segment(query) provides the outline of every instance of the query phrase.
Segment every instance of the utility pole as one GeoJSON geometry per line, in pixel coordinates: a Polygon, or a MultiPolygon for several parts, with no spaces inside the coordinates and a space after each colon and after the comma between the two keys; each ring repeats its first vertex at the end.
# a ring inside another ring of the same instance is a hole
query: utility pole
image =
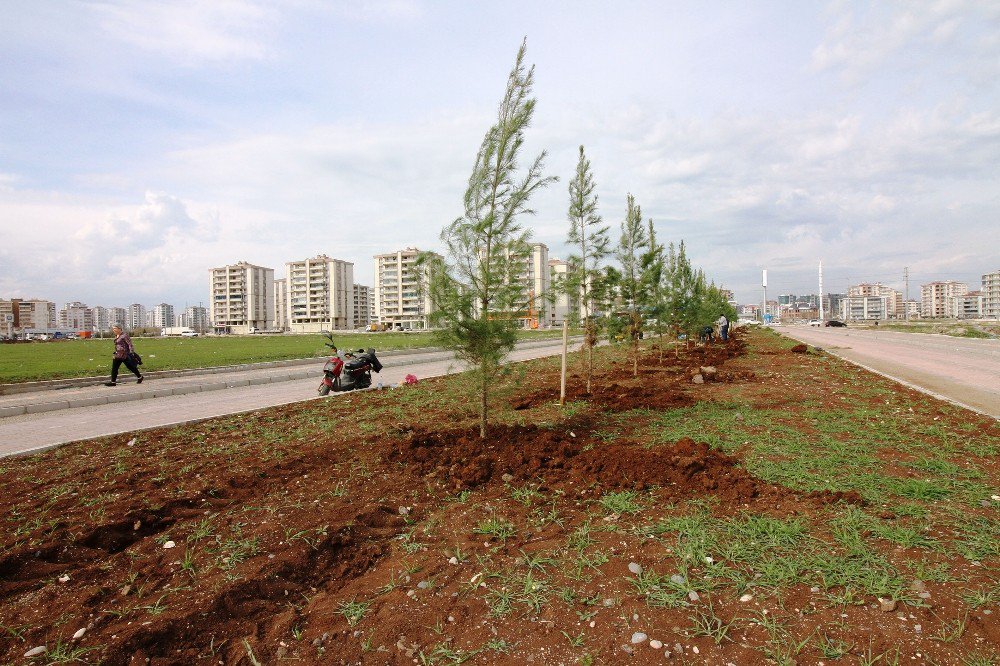
{"type": "Polygon", "coordinates": [[[909,286],[908,271],[908,267],[904,267],[905,298],[904,305],[904,318],[908,323],[909,317],[909,286]]]}
{"type": "Polygon", "coordinates": [[[819,275],[818,273],[819,281],[819,319],[821,323],[824,321],[823,289],[823,270],[822,259],[819,262],[819,275]]]}
{"type": "Polygon", "coordinates": [[[767,279],[767,269],[763,269],[762,274],[763,300],[762,308],[761,313],[761,319],[762,323],[766,323],[766,312],[767,299],[766,295],[767,279]]]}

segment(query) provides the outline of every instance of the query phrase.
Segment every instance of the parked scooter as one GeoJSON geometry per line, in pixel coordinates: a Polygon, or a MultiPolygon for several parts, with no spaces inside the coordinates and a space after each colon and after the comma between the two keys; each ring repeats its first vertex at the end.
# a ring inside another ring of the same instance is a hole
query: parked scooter
{"type": "Polygon", "coordinates": [[[337,392],[348,391],[370,387],[372,382],[371,372],[380,372],[383,366],[376,357],[374,348],[365,349],[359,349],[355,352],[347,352],[341,357],[332,341],[332,336],[328,333],[324,335],[331,341],[325,344],[334,351],[334,356],[330,357],[324,366],[324,380],[318,388],[319,394],[325,396],[332,391],[337,392]]]}

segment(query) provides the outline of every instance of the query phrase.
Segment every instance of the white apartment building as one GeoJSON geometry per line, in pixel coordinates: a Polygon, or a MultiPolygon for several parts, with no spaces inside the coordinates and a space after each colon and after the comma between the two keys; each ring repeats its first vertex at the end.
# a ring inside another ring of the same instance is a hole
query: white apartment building
{"type": "Polygon", "coordinates": [[[947,316],[960,319],[977,319],[983,317],[984,305],[984,297],[981,291],[972,291],[964,294],[947,298],[947,316]]]}
{"type": "Polygon", "coordinates": [[[999,270],[982,275],[982,285],[981,290],[983,297],[983,311],[982,316],[986,318],[1000,319],[1000,268],[999,270]]]}
{"type": "Polygon", "coordinates": [[[274,329],[281,331],[285,331],[289,330],[288,323],[288,303],[287,278],[283,278],[274,280],[274,329]]]}
{"type": "Polygon", "coordinates": [[[74,331],[92,331],[94,327],[92,312],[88,305],[79,302],[69,302],[59,311],[59,327],[65,329],[70,329],[74,331]]]}
{"type": "MultiPolygon", "coordinates": [[[[548,306],[546,321],[549,326],[562,326],[563,322],[569,320],[572,314],[579,309],[579,299],[575,299],[571,302],[569,295],[564,290],[552,294],[552,300],[548,306]]],[[[568,271],[568,263],[560,259],[549,259],[550,285],[557,285],[566,279],[568,271]]]]}
{"type": "Polygon", "coordinates": [[[243,260],[235,264],[209,269],[211,301],[210,317],[216,331],[243,334],[272,328],[274,317],[274,270],[270,268],[254,265],[243,260]]]}
{"type": "Polygon", "coordinates": [[[905,317],[903,294],[900,292],[879,282],[873,284],[865,283],[849,287],[848,296],[873,296],[886,297],[886,319],[901,319],[905,317]]]}
{"type": "Polygon", "coordinates": [[[173,305],[162,303],[153,307],[151,311],[151,326],[158,329],[167,328],[175,326],[175,314],[173,305]]]}
{"type": "Polygon", "coordinates": [[[921,310],[920,301],[914,300],[910,300],[904,302],[904,318],[911,319],[919,318],[921,310]]]}
{"type": "Polygon", "coordinates": [[[95,332],[104,332],[109,331],[112,324],[110,310],[102,306],[96,306],[91,308],[92,330],[95,332]]]}
{"type": "Polygon", "coordinates": [[[932,318],[948,317],[948,299],[968,293],[968,287],[967,283],[955,281],[940,281],[921,285],[921,313],[923,317],[932,318]]]}
{"type": "Polygon", "coordinates": [[[871,295],[863,296],[854,296],[850,295],[841,300],[841,317],[844,321],[853,320],[883,320],[887,318],[888,297],[871,295]]]}
{"type": "Polygon", "coordinates": [[[124,322],[125,327],[129,330],[133,330],[146,327],[146,308],[140,304],[130,304],[127,309],[127,316],[124,322]]]}
{"type": "Polygon", "coordinates": [[[525,326],[529,328],[537,328],[546,321],[546,314],[548,307],[546,300],[550,296],[551,284],[551,272],[549,264],[547,245],[540,243],[531,244],[531,252],[528,258],[525,272],[522,277],[525,283],[527,291],[525,295],[530,307],[525,320],[525,326]]]}
{"type": "Polygon", "coordinates": [[[366,327],[373,323],[372,319],[373,303],[373,289],[368,286],[355,284],[353,289],[354,321],[356,327],[366,327]]]}
{"type": "Polygon", "coordinates": [[[324,330],[348,330],[354,328],[354,314],[353,263],[331,258],[324,254],[313,258],[286,264],[288,327],[293,332],[318,332],[324,330]]]}
{"type": "Polygon", "coordinates": [[[375,256],[375,280],[374,293],[377,321],[387,327],[407,330],[427,328],[432,307],[426,286],[427,278],[423,268],[416,265],[421,251],[415,248],[407,248],[404,250],[375,256]]]}

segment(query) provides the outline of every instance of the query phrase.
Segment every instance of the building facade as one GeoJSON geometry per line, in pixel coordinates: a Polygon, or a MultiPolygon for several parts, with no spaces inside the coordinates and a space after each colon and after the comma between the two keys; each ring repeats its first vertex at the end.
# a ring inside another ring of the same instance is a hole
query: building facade
{"type": "Polygon", "coordinates": [[[0,300],[0,328],[6,333],[9,328],[11,333],[23,330],[45,330],[57,328],[57,311],[55,302],[39,299],[26,299],[14,298],[7,300],[0,300]]]}
{"type": "Polygon", "coordinates": [[[355,284],[353,289],[354,309],[354,319],[355,327],[368,327],[372,322],[372,309],[373,291],[371,287],[363,285],[355,284]]]}
{"type": "Polygon", "coordinates": [[[940,281],[921,285],[921,315],[926,318],[937,318],[948,317],[948,299],[957,296],[963,295],[969,291],[967,283],[955,281],[940,281]]]}
{"type": "Polygon", "coordinates": [[[947,316],[960,319],[977,319],[983,317],[984,307],[984,297],[981,291],[972,291],[964,294],[947,298],[947,316]]]}
{"type": "Polygon", "coordinates": [[[174,308],[171,304],[162,303],[155,306],[151,309],[151,326],[158,329],[167,328],[175,326],[175,313],[174,308]]]}
{"type": "Polygon", "coordinates": [[[345,330],[354,328],[353,287],[353,263],[331,258],[324,254],[313,258],[286,264],[287,308],[288,329],[293,332],[318,332],[324,330],[345,330]]]}
{"type": "Polygon", "coordinates": [[[245,334],[265,330],[272,328],[274,319],[274,269],[255,265],[242,261],[235,264],[214,268],[209,270],[211,299],[210,318],[216,331],[226,333],[245,334]]]}
{"type": "MultiPolygon", "coordinates": [[[[564,321],[572,320],[574,315],[579,316],[580,298],[572,299],[562,288],[558,292],[554,291],[550,294],[548,306],[545,320],[548,326],[562,326],[564,321]]],[[[567,277],[569,266],[566,261],[559,259],[550,259],[549,263],[549,281],[550,287],[563,283],[567,277]]]]}
{"type": "Polygon", "coordinates": [[[389,328],[409,330],[428,328],[428,318],[432,308],[427,288],[427,275],[423,266],[418,266],[418,261],[421,251],[416,248],[408,248],[399,251],[375,256],[375,281],[374,292],[377,322],[389,328]]]}
{"type": "Polygon", "coordinates": [[[146,308],[140,304],[130,304],[127,309],[127,317],[124,324],[128,330],[133,330],[146,327],[146,308]]]}
{"type": "Polygon", "coordinates": [[[1000,319],[1000,268],[998,270],[982,275],[982,283],[981,290],[983,297],[983,312],[982,316],[986,318],[1000,319]]]}
{"type": "Polygon", "coordinates": [[[187,306],[181,316],[184,321],[175,321],[175,326],[186,326],[199,333],[204,333],[209,330],[211,326],[209,318],[208,309],[200,305],[198,306],[187,306]]]}
{"type": "Polygon", "coordinates": [[[870,295],[858,296],[849,295],[841,300],[841,316],[844,321],[852,320],[856,321],[863,320],[882,320],[887,318],[887,307],[888,297],[870,295]]]}
{"type": "Polygon", "coordinates": [[[59,311],[58,326],[64,329],[69,329],[73,331],[94,331],[94,323],[91,308],[85,304],[78,302],[69,302],[59,311]]]}
{"type": "Polygon", "coordinates": [[[287,278],[283,278],[274,280],[274,329],[281,331],[288,331],[288,303],[287,278]]]}

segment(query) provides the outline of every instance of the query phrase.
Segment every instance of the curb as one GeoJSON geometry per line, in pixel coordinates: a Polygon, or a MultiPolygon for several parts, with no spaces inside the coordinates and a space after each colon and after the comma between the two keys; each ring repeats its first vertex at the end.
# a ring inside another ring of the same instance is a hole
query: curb
{"type": "MultiPolygon", "coordinates": [[[[212,375],[231,372],[309,365],[310,369],[247,379],[233,379],[193,385],[160,388],[153,386],[141,392],[122,393],[30,403],[0,407],[0,418],[34,414],[80,407],[94,406],[202,392],[207,392],[239,387],[264,385],[313,377],[320,378],[322,373],[316,370],[317,362],[327,357],[316,358],[204,369],[152,372],[144,375],[147,380],[166,377],[212,375]]],[[[36,390],[53,390],[94,385],[98,378],[83,378],[75,380],[40,382],[32,383],[49,385],[36,390]]],[[[379,358],[391,358],[395,356],[447,353],[439,348],[420,348],[416,350],[394,350],[381,354],[379,358]]],[[[436,358],[416,358],[398,363],[398,367],[435,362],[442,359],[436,358]]],[[[529,349],[550,345],[553,341],[535,341],[526,344],[519,349],[529,349]]]]}

